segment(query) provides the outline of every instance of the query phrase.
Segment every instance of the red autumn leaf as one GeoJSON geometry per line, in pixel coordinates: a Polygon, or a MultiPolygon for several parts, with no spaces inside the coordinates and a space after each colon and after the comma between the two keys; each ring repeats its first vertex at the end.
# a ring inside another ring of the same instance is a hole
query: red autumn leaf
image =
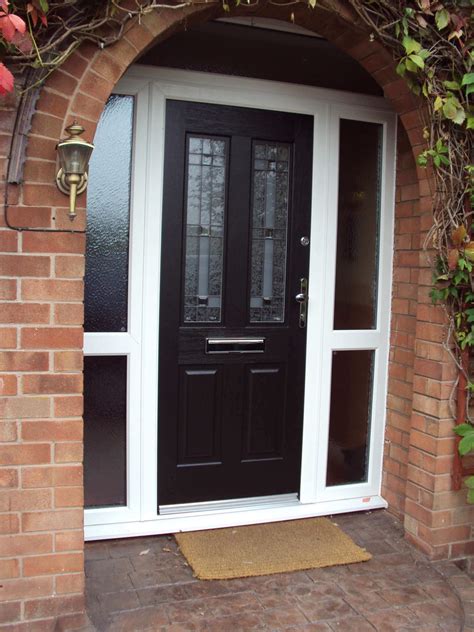
{"type": "Polygon", "coordinates": [[[454,270],[457,266],[459,258],[459,252],[457,249],[453,249],[449,251],[448,256],[448,266],[450,270],[454,270]]]}
{"type": "Polygon", "coordinates": [[[32,40],[28,32],[23,33],[16,32],[14,37],[11,42],[20,52],[25,53],[30,53],[33,47],[32,40]]]}
{"type": "Polygon", "coordinates": [[[8,11],[8,4],[9,4],[8,0],[0,0],[0,9],[4,11],[6,14],[8,11]]]}
{"type": "Polygon", "coordinates": [[[34,27],[36,27],[38,20],[38,12],[31,2],[27,4],[27,13],[29,14],[34,27]]]}
{"type": "Polygon", "coordinates": [[[8,93],[13,91],[14,79],[12,73],[6,68],[4,64],[0,62],[0,95],[4,95],[8,93]]]}
{"type": "Polygon", "coordinates": [[[0,14],[0,31],[6,41],[11,42],[14,37],[16,32],[24,33],[26,29],[26,25],[24,21],[18,16],[13,14],[0,14]]]}

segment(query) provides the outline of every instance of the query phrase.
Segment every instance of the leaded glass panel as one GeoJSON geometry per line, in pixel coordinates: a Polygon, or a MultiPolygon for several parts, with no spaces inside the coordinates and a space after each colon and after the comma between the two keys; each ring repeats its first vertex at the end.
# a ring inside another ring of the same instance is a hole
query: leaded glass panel
{"type": "Polygon", "coordinates": [[[290,155],[290,146],[286,144],[255,141],[253,145],[253,191],[251,217],[251,271],[250,322],[283,322],[285,318],[286,256],[287,246],[290,155]]]}
{"type": "Polygon", "coordinates": [[[226,139],[191,135],[188,137],[187,154],[186,226],[184,322],[220,322],[222,317],[223,240],[226,199],[226,176],[228,145],[226,139]]]}

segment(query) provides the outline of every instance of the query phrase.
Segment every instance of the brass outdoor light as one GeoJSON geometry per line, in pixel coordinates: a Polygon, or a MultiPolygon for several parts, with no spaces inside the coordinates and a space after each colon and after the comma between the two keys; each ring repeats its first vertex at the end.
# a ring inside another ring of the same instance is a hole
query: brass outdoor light
{"type": "Polygon", "coordinates": [[[56,177],[56,183],[60,191],[70,197],[70,204],[69,217],[72,222],[76,216],[76,200],[77,196],[84,192],[87,186],[87,170],[89,161],[94,145],[79,137],[84,131],[83,127],[75,121],[65,131],[69,134],[68,138],[59,141],[56,148],[58,153],[60,168],[56,177]]]}

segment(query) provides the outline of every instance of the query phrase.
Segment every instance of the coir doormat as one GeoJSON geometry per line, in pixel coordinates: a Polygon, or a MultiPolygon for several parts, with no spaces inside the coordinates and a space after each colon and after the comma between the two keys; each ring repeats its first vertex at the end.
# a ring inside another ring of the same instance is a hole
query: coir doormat
{"type": "Polygon", "coordinates": [[[197,578],[208,580],[227,579],[265,575],[367,561],[372,558],[369,553],[355,544],[347,535],[327,518],[314,518],[254,525],[174,534],[179,546],[197,578]]]}

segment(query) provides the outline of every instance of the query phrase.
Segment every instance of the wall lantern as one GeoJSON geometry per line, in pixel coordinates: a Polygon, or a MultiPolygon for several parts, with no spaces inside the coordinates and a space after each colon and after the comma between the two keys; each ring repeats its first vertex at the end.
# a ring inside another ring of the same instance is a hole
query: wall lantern
{"type": "Polygon", "coordinates": [[[84,192],[87,186],[87,170],[89,161],[94,145],[79,137],[84,131],[83,127],[75,121],[65,131],[69,134],[68,138],[59,141],[56,147],[58,154],[60,168],[56,177],[56,182],[58,187],[61,192],[69,196],[70,200],[70,204],[69,217],[72,222],[76,216],[76,200],[77,196],[84,192]]]}

